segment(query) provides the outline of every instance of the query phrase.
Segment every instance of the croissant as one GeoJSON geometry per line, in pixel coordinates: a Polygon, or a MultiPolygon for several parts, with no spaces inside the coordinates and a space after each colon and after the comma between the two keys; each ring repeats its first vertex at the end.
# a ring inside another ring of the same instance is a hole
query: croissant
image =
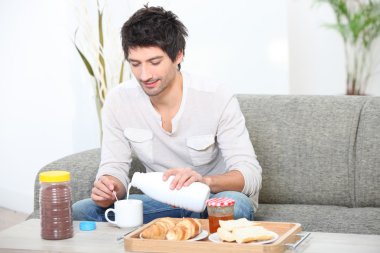
{"type": "Polygon", "coordinates": [[[202,229],[201,224],[198,220],[191,218],[184,218],[176,224],[176,226],[168,231],[166,235],[166,239],[169,240],[187,240],[195,237],[200,234],[202,229]]]}
{"type": "Polygon", "coordinates": [[[176,224],[176,221],[173,219],[169,217],[164,217],[166,218],[162,218],[157,221],[162,222],[163,222],[167,225],[169,229],[174,228],[176,224]]]}
{"type": "Polygon", "coordinates": [[[141,233],[141,237],[147,239],[165,239],[166,235],[169,230],[170,229],[174,228],[175,224],[175,223],[172,219],[168,218],[162,218],[150,226],[141,233]]]}
{"type": "Polygon", "coordinates": [[[166,217],[160,219],[156,222],[144,230],[142,232],[140,236],[145,239],[157,239],[161,240],[165,239],[170,240],[187,240],[195,237],[201,232],[202,228],[201,223],[197,219],[189,218],[184,218],[178,222],[172,218],[166,217]]]}
{"type": "Polygon", "coordinates": [[[145,239],[165,239],[165,236],[168,230],[166,226],[161,222],[157,222],[150,226],[141,233],[141,237],[145,239]]]}

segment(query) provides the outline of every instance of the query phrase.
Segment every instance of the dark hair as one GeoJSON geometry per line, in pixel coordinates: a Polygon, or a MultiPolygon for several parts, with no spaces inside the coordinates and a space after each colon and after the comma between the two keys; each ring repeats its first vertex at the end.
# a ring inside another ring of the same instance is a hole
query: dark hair
{"type": "MultiPolygon", "coordinates": [[[[128,59],[129,49],[135,47],[159,46],[170,58],[174,62],[179,52],[181,51],[185,54],[185,38],[187,35],[187,29],[174,13],[170,11],[166,11],[161,7],[149,7],[146,5],[133,14],[124,24],[121,31],[122,43],[125,59],[128,59]]],[[[180,63],[178,67],[180,70],[180,63]]]]}

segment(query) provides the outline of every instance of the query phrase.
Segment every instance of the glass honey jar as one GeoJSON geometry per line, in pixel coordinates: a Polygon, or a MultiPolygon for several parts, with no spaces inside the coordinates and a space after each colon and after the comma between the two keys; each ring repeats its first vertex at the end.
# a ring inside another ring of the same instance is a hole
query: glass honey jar
{"type": "Polygon", "coordinates": [[[222,220],[233,220],[234,218],[234,208],[235,200],[234,200],[230,198],[212,198],[207,201],[207,206],[209,225],[209,230],[210,234],[213,233],[217,232],[217,230],[220,226],[219,221],[222,220]]]}

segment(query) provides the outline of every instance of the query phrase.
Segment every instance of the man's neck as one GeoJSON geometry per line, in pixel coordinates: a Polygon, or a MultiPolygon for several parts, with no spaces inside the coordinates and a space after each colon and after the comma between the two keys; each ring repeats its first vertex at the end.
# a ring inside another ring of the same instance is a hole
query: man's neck
{"type": "Polygon", "coordinates": [[[182,76],[180,72],[177,72],[176,78],[174,79],[172,84],[163,92],[157,96],[151,97],[150,98],[152,104],[157,111],[161,113],[163,111],[170,111],[175,110],[175,112],[177,112],[179,108],[180,104],[182,100],[183,90],[183,81],[182,76]]]}
{"type": "Polygon", "coordinates": [[[151,102],[156,111],[161,115],[162,127],[164,129],[168,132],[172,133],[172,120],[180,109],[183,93],[183,81],[182,76],[180,72],[178,72],[174,81],[164,92],[154,97],[150,97],[151,102]]]}

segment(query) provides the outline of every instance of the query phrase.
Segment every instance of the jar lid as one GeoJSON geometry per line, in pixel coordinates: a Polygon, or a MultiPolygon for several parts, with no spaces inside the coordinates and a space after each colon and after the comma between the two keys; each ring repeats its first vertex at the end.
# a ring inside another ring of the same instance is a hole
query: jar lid
{"type": "Polygon", "coordinates": [[[234,199],[228,198],[214,198],[207,200],[208,207],[209,206],[214,206],[219,207],[230,206],[234,205],[235,201],[234,199]]]}
{"type": "Polygon", "coordinates": [[[70,172],[66,171],[45,171],[47,172],[42,172],[39,174],[39,178],[40,182],[65,182],[70,181],[70,172]]]}
{"type": "Polygon", "coordinates": [[[83,231],[91,231],[96,229],[96,223],[92,221],[84,221],[80,222],[80,230],[83,231]]]}

